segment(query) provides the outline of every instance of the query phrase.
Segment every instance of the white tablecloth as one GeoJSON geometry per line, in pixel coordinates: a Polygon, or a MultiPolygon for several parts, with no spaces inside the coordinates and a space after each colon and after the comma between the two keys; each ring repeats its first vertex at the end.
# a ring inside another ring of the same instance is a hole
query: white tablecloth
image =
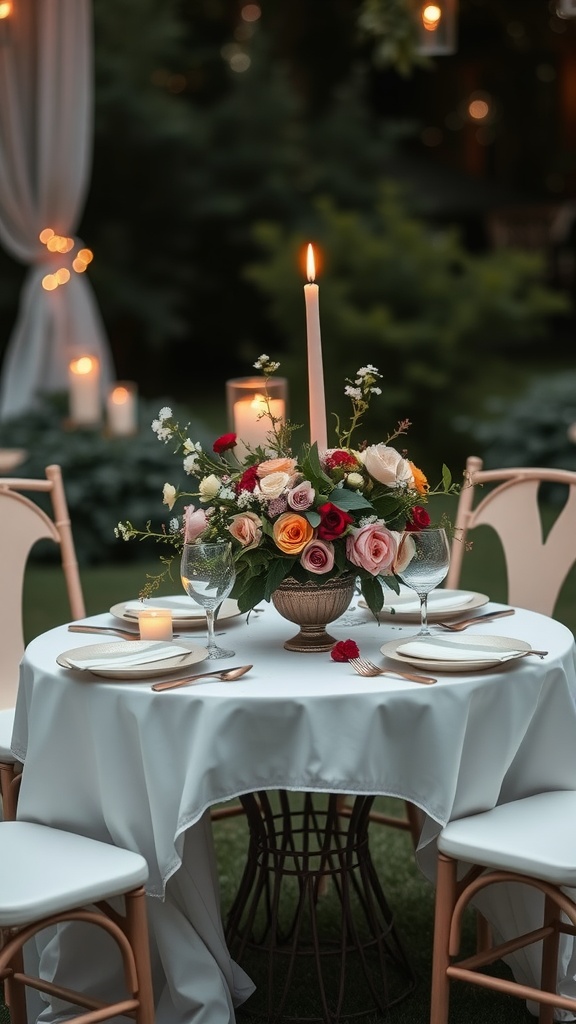
{"type": "MultiPolygon", "coordinates": [[[[58,667],[55,657],[66,649],[98,642],[98,636],[70,634],[61,626],[32,641],[23,660],[13,742],[14,754],[26,762],[19,807],[20,817],[71,829],[142,852],[150,866],[150,918],[159,953],[157,984],[160,1001],[157,1019],[162,1024],[225,1024],[234,1019],[233,1008],[252,991],[249,980],[227,955],[219,914],[217,881],[206,811],[213,804],[263,787],[397,796],[415,802],[427,815],[419,855],[423,869],[433,878],[433,835],[450,819],[548,788],[576,788],[576,661],[573,635],[564,626],[543,616],[519,609],[514,616],[474,627],[470,632],[520,638],[551,652],[544,661],[532,656],[496,669],[466,674],[439,673],[436,685],[424,686],[389,677],[360,679],[347,664],[334,663],[328,654],[287,653],[281,645],[296,629],[268,606],[262,614],[226,622],[226,645],[237,651],[234,659],[216,665],[254,663],[252,673],[232,684],[210,683],[166,693],[153,693],[149,682],[98,681],[58,667]]],[[[367,612],[357,611],[358,626],[332,624],[335,638],[355,637],[365,657],[378,658],[381,643],[416,632],[415,625],[375,624],[367,612]]],[[[91,623],[112,624],[111,615],[92,617],[91,623]]]]}

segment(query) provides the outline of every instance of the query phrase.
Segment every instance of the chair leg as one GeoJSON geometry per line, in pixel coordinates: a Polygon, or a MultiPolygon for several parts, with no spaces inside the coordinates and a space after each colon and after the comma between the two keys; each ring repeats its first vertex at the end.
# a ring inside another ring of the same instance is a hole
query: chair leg
{"type": "Polygon", "coordinates": [[[139,889],[125,895],[125,911],[126,915],[125,930],[133,950],[138,980],[138,992],[139,1006],[136,1012],[136,1018],[137,1024],[154,1024],[155,1018],[155,1011],[151,972],[149,940],[146,905],[146,895],[144,889],[139,889]]]}
{"type": "MultiPolygon", "coordinates": [[[[554,927],[554,931],[543,941],[541,979],[541,990],[555,992],[557,988],[557,975],[560,933],[558,927],[554,927]]],[[[560,911],[548,895],[545,899],[544,912],[544,924],[548,925],[557,920],[560,911]]],[[[553,1024],[554,1014],[554,1007],[540,1003],[539,1024],[553,1024]]]]}
{"type": "MultiPolygon", "coordinates": [[[[6,1003],[8,1007],[10,1018],[10,1024],[27,1024],[26,990],[24,985],[14,981],[9,975],[4,982],[4,988],[6,1003]]],[[[23,954],[21,949],[15,953],[11,963],[11,972],[23,974],[24,970],[23,954]]]]}
{"type": "Polygon", "coordinates": [[[436,889],[431,996],[430,1024],[447,1024],[449,1007],[449,979],[446,971],[450,963],[449,946],[450,930],[456,891],[456,863],[439,853],[438,857],[436,889]]]}
{"type": "Polygon", "coordinates": [[[2,810],[4,821],[16,820],[17,800],[17,794],[18,790],[16,765],[11,763],[0,763],[0,793],[2,801],[2,810]]]}

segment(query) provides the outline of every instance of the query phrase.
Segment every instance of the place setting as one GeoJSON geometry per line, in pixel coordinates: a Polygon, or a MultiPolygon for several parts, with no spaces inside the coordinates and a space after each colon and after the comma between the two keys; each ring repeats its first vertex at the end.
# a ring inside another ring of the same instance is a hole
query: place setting
{"type": "MultiPolygon", "coordinates": [[[[450,561],[450,550],[446,529],[438,528],[403,534],[400,557],[404,545],[406,558],[397,574],[408,593],[412,592],[418,598],[420,629],[413,636],[389,641],[381,646],[380,651],[386,658],[401,664],[434,671],[452,672],[477,671],[501,666],[532,654],[544,658],[548,652],[534,650],[529,642],[504,636],[475,634],[472,638],[453,633],[448,637],[432,632],[429,625],[428,604],[434,593],[442,594],[437,588],[447,575],[450,561]]],[[[488,619],[514,613],[512,608],[484,615],[488,619]]],[[[473,605],[473,597],[484,599],[484,595],[471,595],[466,607],[481,607],[489,598],[473,605]]],[[[460,625],[472,624],[473,618],[460,625]]],[[[447,615],[445,606],[440,616],[447,615]]]]}

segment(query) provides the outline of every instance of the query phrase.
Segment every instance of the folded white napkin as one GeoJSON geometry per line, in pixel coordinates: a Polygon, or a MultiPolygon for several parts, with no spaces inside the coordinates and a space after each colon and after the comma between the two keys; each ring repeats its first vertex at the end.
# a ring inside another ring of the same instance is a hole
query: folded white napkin
{"type": "Polygon", "coordinates": [[[75,658],[67,656],[66,660],[71,667],[83,670],[93,670],[102,668],[123,670],[128,667],[144,665],[185,655],[190,653],[188,649],[164,642],[140,642],[136,641],[126,645],[126,654],[121,651],[114,651],[108,655],[82,658],[80,655],[75,658]],[[139,644],[138,650],[134,650],[134,642],[139,644]]]}
{"type": "Polygon", "coordinates": [[[174,619],[183,618],[203,617],[205,613],[201,607],[193,603],[189,596],[176,596],[166,597],[148,603],[137,600],[129,601],[124,605],[124,614],[133,618],[137,618],[139,612],[151,607],[156,607],[170,610],[174,619]]]}
{"type": "Polygon", "coordinates": [[[397,653],[406,657],[440,661],[475,662],[483,661],[492,662],[503,662],[516,658],[523,652],[518,650],[508,649],[504,650],[492,647],[469,644],[457,644],[446,641],[430,639],[431,640],[414,640],[401,645],[396,648],[397,653]]]}
{"type": "MultiPolygon", "coordinates": [[[[413,592],[396,594],[389,590],[385,594],[382,612],[386,614],[401,613],[415,613],[420,611],[420,601],[413,592]]],[[[458,592],[450,594],[444,594],[440,591],[433,591],[428,598],[428,611],[439,612],[456,607],[464,607],[473,600],[475,595],[471,593],[458,592]]]]}

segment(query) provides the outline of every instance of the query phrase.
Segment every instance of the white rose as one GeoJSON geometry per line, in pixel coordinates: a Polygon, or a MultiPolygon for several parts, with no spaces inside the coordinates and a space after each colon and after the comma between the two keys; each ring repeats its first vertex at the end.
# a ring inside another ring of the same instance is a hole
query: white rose
{"type": "Polygon", "coordinates": [[[218,493],[220,489],[221,482],[215,474],[211,474],[200,481],[199,486],[199,491],[200,499],[205,502],[213,499],[218,493]]]}
{"type": "Polygon", "coordinates": [[[173,507],[176,499],[176,488],[172,485],[166,482],[163,489],[163,504],[166,504],[170,511],[173,507]]]}
{"type": "Polygon", "coordinates": [[[390,487],[397,487],[402,485],[413,486],[413,474],[408,462],[393,448],[381,443],[367,447],[360,455],[362,461],[371,477],[380,483],[390,487]]]}
{"type": "Polygon", "coordinates": [[[286,472],[275,472],[267,475],[259,481],[259,489],[263,496],[269,499],[274,499],[280,496],[289,486],[291,478],[286,472]]]}

